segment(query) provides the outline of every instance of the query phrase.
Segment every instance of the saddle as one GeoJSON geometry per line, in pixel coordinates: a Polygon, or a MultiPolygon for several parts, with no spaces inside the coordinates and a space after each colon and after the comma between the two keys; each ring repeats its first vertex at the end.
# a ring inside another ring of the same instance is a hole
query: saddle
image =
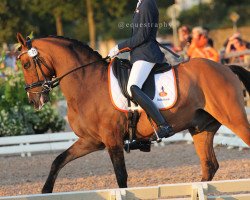
{"type": "MultiPolygon", "coordinates": [[[[130,150],[138,149],[142,151],[146,152],[150,151],[151,142],[148,140],[138,140],[138,138],[136,138],[136,129],[137,125],[140,115],[137,109],[133,111],[129,110],[128,115],[128,127],[125,136],[124,140],[128,140],[128,141],[124,146],[125,151],[129,154],[130,150]]],[[[127,86],[129,77],[132,67],[132,66],[129,60],[125,59],[114,58],[114,59],[111,65],[112,70],[115,77],[121,90],[121,92],[127,100],[128,105],[130,106],[130,101],[132,101],[136,104],[137,103],[132,100],[127,91],[127,86]]],[[[156,64],[153,68],[144,84],[143,85],[142,90],[147,94],[149,98],[153,100],[155,96],[155,75],[158,74],[166,72],[172,69],[172,66],[167,63],[162,63],[164,64],[156,64]]]]}
{"type": "MultiPolygon", "coordinates": [[[[127,86],[129,77],[132,67],[132,66],[129,60],[125,59],[120,59],[116,57],[113,62],[112,67],[113,72],[115,77],[117,78],[119,86],[121,89],[122,93],[128,100],[132,100],[127,91],[127,86]]],[[[150,99],[153,99],[155,95],[155,86],[154,75],[157,74],[165,72],[171,70],[172,66],[167,63],[163,63],[161,64],[156,64],[153,68],[147,79],[143,85],[142,90],[148,95],[150,99]]]]}

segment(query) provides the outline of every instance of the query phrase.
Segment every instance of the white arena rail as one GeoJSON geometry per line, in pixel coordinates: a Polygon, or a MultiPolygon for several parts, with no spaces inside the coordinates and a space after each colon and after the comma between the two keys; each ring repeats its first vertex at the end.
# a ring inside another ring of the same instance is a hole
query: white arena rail
{"type": "MultiPolygon", "coordinates": [[[[65,150],[73,144],[78,137],[72,132],[65,133],[60,133],[44,134],[30,135],[20,136],[4,137],[0,138],[0,156],[9,155],[20,155],[23,157],[27,156],[31,156],[31,154],[40,153],[52,152],[65,150]]],[[[225,145],[229,148],[238,148],[241,150],[244,148],[249,148],[242,140],[225,127],[221,127],[216,135],[214,139],[214,146],[221,145],[225,145]]],[[[165,139],[160,143],[154,143],[154,146],[164,146],[168,144],[168,143],[184,141],[191,143],[193,142],[191,135],[187,132],[180,132],[169,138],[165,139]]]]}
{"type": "Polygon", "coordinates": [[[250,200],[250,179],[243,179],[241,180],[218,181],[206,182],[189,183],[173,184],[169,184],[156,186],[119,189],[98,190],[90,191],[75,192],[61,193],[45,194],[33,195],[19,196],[7,197],[0,197],[0,200],[84,200],[138,200],[155,199],[190,200],[220,200],[218,199],[230,200],[234,199],[241,200],[250,200]]]}
{"type": "MultiPolygon", "coordinates": [[[[6,137],[0,137],[0,156],[9,155],[21,155],[22,157],[26,156],[30,156],[35,153],[41,153],[66,150],[70,146],[71,146],[78,137],[72,132],[68,132],[66,133],[39,134],[33,135],[16,136],[6,137]]],[[[225,145],[229,148],[239,148],[240,150],[244,148],[249,148],[244,142],[229,129],[224,126],[222,126],[218,131],[214,139],[214,146],[221,145],[225,145]]],[[[187,132],[180,132],[169,138],[165,139],[160,143],[154,143],[154,146],[164,146],[172,142],[176,142],[185,141],[189,143],[193,142],[191,135],[187,132]]],[[[248,115],[250,114],[250,108],[246,108],[248,115]]]]}
{"type": "Polygon", "coordinates": [[[74,142],[78,137],[72,132],[67,132],[65,133],[41,134],[31,135],[17,136],[5,137],[1,137],[0,140],[0,156],[3,155],[20,155],[23,157],[26,155],[31,157],[31,153],[45,152],[62,151],[66,149],[74,143],[74,142]]]}
{"type": "MultiPolygon", "coordinates": [[[[239,148],[239,150],[242,150],[244,148],[249,148],[242,140],[229,129],[224,126],[221,126],[221,127],[216,134],[214,138],[214,146],[223,145],[223,146],[227,146],[228,149],[235,148],[239,148]]],[[[156,146],[164,146],[168,144],[169,143],[182,141],[186,141],[188,143],[193,143],[193,140],[189,132],[180,132],[169,138],[165,139],[163,139],[163,142],[158,144],[158,143],[153,144],[156,146]]]]}

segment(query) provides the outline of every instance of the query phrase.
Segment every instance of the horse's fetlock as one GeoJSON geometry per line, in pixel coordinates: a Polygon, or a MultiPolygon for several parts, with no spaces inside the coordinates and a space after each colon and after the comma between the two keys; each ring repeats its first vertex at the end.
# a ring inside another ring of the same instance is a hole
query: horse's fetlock
{"type": "Polygon", "coordinates": [[[215,172],[214,173],[219,169],[219,164],[217,162],[215,165],[214,163],[214,168],[215,172]]]}
{"type": "Polygon", "coordinates": [[[219,168],[219,164],[217,163],[215,163],[209,160],[205,161],[205,166],[204,166],[206,170],[206,174],[202,175],[204,176],[206,176],[202,178],[202,181],[208,181],[212,180],[216,172],[219,168]]]}

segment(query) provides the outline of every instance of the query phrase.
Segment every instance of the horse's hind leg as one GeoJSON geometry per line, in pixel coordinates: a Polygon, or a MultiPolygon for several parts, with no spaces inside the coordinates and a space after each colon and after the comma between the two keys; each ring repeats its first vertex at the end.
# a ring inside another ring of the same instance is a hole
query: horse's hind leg
{"type": "Polygon", "coordinates": [[[92,152],[102,149],[104,149],[104,145],[100,144],[98,144],[91,140],[90,142],[89,140],[85,138],[83,139],[79,138],[72,146],[62,153],[53,161],[49,175],[44,186],[42,190],[42,193],[52,193],[54,187],[55,181],[57,177],[59,172],[67,163],[92,152]]]}
{"type": "Polygon", "coordinates": [[[230,129],[237,135],[250,147],[250,125],[248,121],[244,106],[243,96],[242,91],[241,85],[233,79],[227,83],[221,84],[223,88],[218,88],[210,91],[207,95],[208,97],[206,100],[207,104],[205,110],[208,112],[222,124],[226,126],[230,129]]]}
{"type": "Polygon", "coordinates": [[[214,117],[220,121],[220,123],[226,126],[230,129],[238,136],[250,147],[250,126],[245,113],[244,108],[245,107],[238,107],[240,106],[236,104],[238,103],[234,103],[234,106],[226,108],[229,110],[223,110],[224,112],[224,114],[216,115],[218,113],[212,113],[214,117]]]}
{"type": "Polygon", "coordinates": [[[211,181],[219,167],[219,165],[214,152],[213,145],[213,139],[215,134],[221,125],[221,124],[208,114],[206,114],[199,117],[200,120],[205,120],[203,121],[198,121],[203,124],[199,124],[198,126],[201,125],[202,129],[203,130],[198,130],[194,128],[193,129],[189,129],[192,135],[197,155],[198,155],[200,160],[202,171],[202,177],[201,181],[211,181]]]}
{"type": "MultiPolygon", "coordinates": [[[[232,112],[232,114],[226,118],[230,120],[226,120],[222,123],[230,129],[238,136],[250,147],[250,126],[247,119],[245,112],[246,111],[238,111],[238,113],[232,112]]],[[[222,119],[225,116],[221,116],[222,119]]]]}
{"type": "Polygon", "coordinates": [[[197,155],[198,155],[200,160],[202,171],[202,177],[201,181],[211,181],[219,167],[219,165],[216,158],[213,147],[213,140],[214,134],[215,133],[211,132],[204,131],[193,136],[193,139],[197,155]]]}

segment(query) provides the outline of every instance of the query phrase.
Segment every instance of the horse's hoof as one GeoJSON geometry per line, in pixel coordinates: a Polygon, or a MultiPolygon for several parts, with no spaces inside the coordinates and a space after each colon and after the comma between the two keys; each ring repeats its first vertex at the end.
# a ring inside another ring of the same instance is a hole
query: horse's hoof
{"type": "Polygon", "coordinates": [[[52,193],[53,190],[52,189],[44,188],[42,190],[42,194],[52,193]]]}

